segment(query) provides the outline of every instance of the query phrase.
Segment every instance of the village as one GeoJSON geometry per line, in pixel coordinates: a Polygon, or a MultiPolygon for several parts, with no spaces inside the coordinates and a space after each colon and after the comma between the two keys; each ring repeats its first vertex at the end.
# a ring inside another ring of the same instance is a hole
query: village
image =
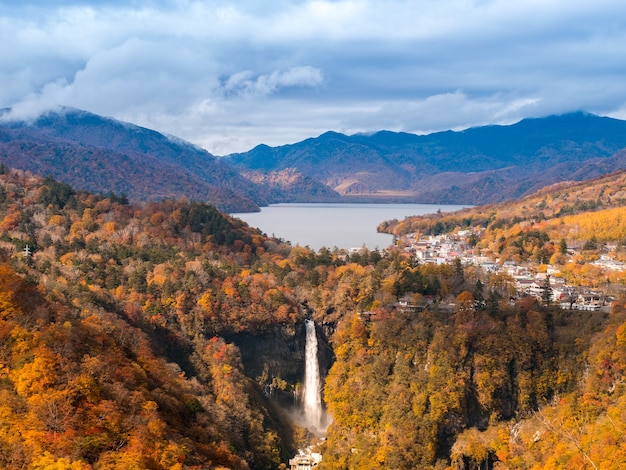
{"type": "MultiPolygon", "coordinates": [[[[458,260],[465,266],[475,266],[481,268],[486,274],[504,274],[509,276],[514,290],[511,294],[511,301],[523,297],[529,296],[545,301],[547,296],[552,304],[558,304],[562,309],[595,310],[608,310],[614,298],[607,289],[568,285],[563,278],[557,267],[548,264],[540,273],[536,265],[528,264],[522,265],[510,260],[501,262],[498,258],[493,259],[480,253],[467,242],[474,232],[470,230],[461,230],[455,233],[419,237],[416,233],[406,235],[396,242],[421,264],[452,264],[458,260]]],[[[626,266],[623,262],[611,259],[607,254],[602,254],[599,259],[591,263],[605,270],[620,271],[626,270],[626,266]]],[[[411,306],[408,298],[402,298],[399,305],[406,308],[411,306]]],[[[573,250],[567,249],[570,259],[577,253],[573,250]]],[[[607,252],[612,248],[607,245],[607,252]]]]}

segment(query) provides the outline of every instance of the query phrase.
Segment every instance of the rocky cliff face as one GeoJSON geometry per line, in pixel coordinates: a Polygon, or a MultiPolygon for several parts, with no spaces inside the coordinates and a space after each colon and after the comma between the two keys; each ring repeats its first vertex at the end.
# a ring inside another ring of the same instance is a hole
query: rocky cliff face
{"type": "MultiPolygon", "coordinates": [[[[295,328],[278,326],[256,335],[248,332],[235,334],[226,339],[237,345],[240,350],[246,375],[256,381],[267,397],[277,400],[279,404],[292,409],[298,403],[304,378],[305,364],[305,322],[298,324],[295,328]]],[[[323,382],[334,361],[334,354],[325,333],[326,329],[317,326],[318,346],[318,355],[320,374],[323,382]]]]}
{"type": "Polygon", "coordinates": [[[341,202],[341,196],[330,187],[292,168],[288,168],[280,171],[265,173],[258,171],[243,171],[241,175],[248,179],[258,186],[264,193],[269,203],[287,203],[305,202],[309,203],[320,202],[341,202]]]}

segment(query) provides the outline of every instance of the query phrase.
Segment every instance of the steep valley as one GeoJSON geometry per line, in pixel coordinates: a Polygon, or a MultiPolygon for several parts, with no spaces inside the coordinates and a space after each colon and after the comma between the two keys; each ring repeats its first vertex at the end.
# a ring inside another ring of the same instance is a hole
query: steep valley
{"type": "MultiPolygon", "coordinates": [[[[4,468],[148,468],[281,469],[300,448],[315,440],[322,455],[319,469],[372,468],[469,469],[473,468],[550,469],[558,459],[563,468],[618,468],[626,463],[626,441],[620,430],[626,427],[624,334],[626,318],[622,273],[590,270],[590,262],[617,238],[615,254],[621,253],[623,172],[585,183],[559,184],[518,202],[408,220],[385,226],[403,236],[414,231],[457,234],[462,228],[475,230],[472,248],[496,251],[534,269],[565,232],[587,237],[586,226],[594,226],[596,238],[577,259],[555,255],[554,262],[571,283],[609,278],[614,294],[611,309],[571,310],[533,296],[511,296],[512,278],[457,261],[447,264],[423,263],[401,245],[382,251],[313,250],[272,239],[205,204],[183,200],[133,204],[121,197],[75,190],[67,184],[0,165],[0,465],[4,468]],[[323,401],[332,419],[323,442],[288,412],[302,408],[307,320],[315,320],[323,401]],[[612,221],[616,229],[604,231],[605,219],[612,221]]],[[[577,240],[565,239],[565,249],[577,240]]]]}

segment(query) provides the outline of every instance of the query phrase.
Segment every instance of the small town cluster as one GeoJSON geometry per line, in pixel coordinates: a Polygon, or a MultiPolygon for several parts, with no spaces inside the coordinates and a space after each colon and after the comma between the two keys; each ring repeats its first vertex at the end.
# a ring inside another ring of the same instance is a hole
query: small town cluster
{"type": "MultiPolygon", "coordinates": [[[[564,309],[597,310],[608,309],[614,299],[607,291],[581,286],[575,286],[567,285],[556,267],[548,265],[545,272],[538,272],[535,267],[528,265],[520,265],[513,261],[505,261],[501,263],[499,259],[493,259],[476,252],[467,242],[473,232],[469,230],[462,230],[455,233],[420,237],[414,233],[403,237],[397,242],[409,253],[422,263],[447,264],[460,260],[463,265],[470,266],[478,266],[488,273],[503,273],[509,275],[515,288],[515,293],[511,297],[516,298],[527,296],[543,299],[549,285],[550,302],[560,305],[564,309]]],[[[606,270],[622,271],[626,269],[626,265],[620,261],[609,259],[608,255],[601,255],[599,260],[592,262],[606,270]]],[[[568,254],[573,257],[577,252],[568,248],[568,254]]]]}

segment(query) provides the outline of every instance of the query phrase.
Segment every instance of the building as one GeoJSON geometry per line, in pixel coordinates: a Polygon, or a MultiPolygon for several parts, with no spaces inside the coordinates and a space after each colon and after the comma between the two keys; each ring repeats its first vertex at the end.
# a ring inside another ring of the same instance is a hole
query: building
{"type": "Polygon", "coordinates": [[[317,467],[321,460],[321,454],[315,453],[300,453],[293,458],[289,460],[290,470],[311,470],[317,467]]]}

